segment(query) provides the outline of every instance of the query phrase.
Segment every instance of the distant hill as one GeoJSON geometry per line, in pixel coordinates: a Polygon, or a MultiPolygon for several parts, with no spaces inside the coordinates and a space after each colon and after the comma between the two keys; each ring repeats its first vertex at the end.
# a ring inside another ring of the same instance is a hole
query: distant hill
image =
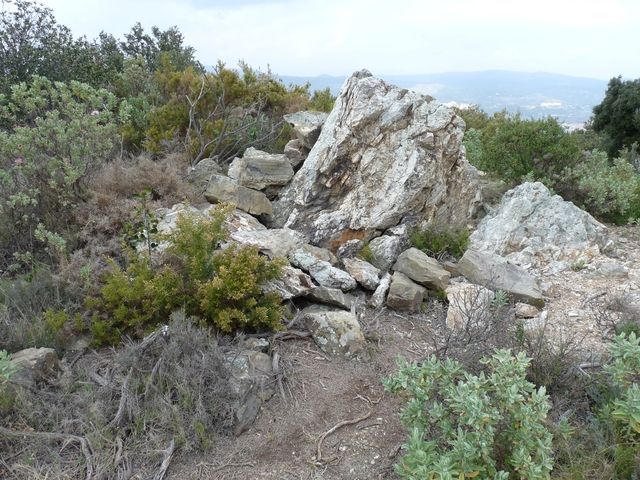
{"type": "MultiPolygon", "coordinates": [[[[459,104],[477,104],[484,110],[491,113],[505,109],[512,113],[519,112],[527,118],[540,118],[550,115],[567,124],[580,124],[585,122],[592,116],[592,108],[603,100],[607,82],[603,80],[546,73],[528,73],[498,70],[475,72],[462,72],[418,75],[380,75],[385,81],[430,95],[442,102],[455,102],[459,104]]],[[[312,90],[330,88],[333,93],[337,93],[347,77],[323,75],[311,77],[279,75],[286,84],[299,84],[310,83],[312,90]]]]}

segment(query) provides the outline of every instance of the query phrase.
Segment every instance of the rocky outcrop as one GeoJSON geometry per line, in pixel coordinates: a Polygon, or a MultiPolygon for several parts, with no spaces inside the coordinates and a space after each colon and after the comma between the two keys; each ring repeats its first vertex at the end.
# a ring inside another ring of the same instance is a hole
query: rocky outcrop
{"type": "Polygon", "coordinates": [[[380,270],[364,260],[357,258],[345,258],[343,261],[346,271],[364,288],[370,290],[376,290],[380,282],[380,270]]]}
{"type": "Polygon", "coordinates": [[[230,368],[231,377],[229,379],[231,390],[236,399],[233,406],[234,410],[234,433],[238,435],[247,430],[253,423],[263,403],[271,398],[275,392],[274,373],[270,356],[258,351],[247,350],[240,352],[235,352],[225,359],[230,368]]]}
{"type": "Polygon", "coordinates": [[[388,271],[395,262],[401,252],[405,250],[409,244],[408,239],[402,236],[388,235],[384,235],[373,239],[369,242],[368,247],[371,253],[371,263],[382,271],[388,271]]]}
{"type": "Polygon", "coordinates": [[[336,306],[346,310],[351,310],[357,299],[352,295],[342,292],[342,290],[335,288],[330,288],[322,286],[316,286],[310,290],[306,297],[309,299],[319,303],[336,306]]]}
{"type": "Polygon", "coordinates": [[[364,349],[365,339],[355,314],[342,310],[336,310],[320,306],[312,306],[304,309],[301,313],[301,319],[312,334],[312,337],[318,346],[325,352],[329,354],[347,357],[354,356],[364,349]]]}
{"type": "Polygon", "coordinates": [[[270,154],[251,147],[244,151],[243,158],[235,158],[230,165],[228,172],[228,176],[233,179],[240,185],[257,190],[261,190],[271,186],[282,186],[287,184],[292,178],[294,174],[292,166],[288,158],[283,154],[270,154]]]}
{"type": "Polygon", "coordinates": [[[510,261],[524,267],[543,267],[554,261],[576,262],[581,261],[587,262],[601,253],[608,243],[606,227],[598,222],[589,214],[557,195],[553,195],[541,182],[528,182],[520,185],[506,193],[497,209],[482,220],[470,238],[471,246],[474,250],[490,252],[504,257],[510,261]]]}
{"type": "Polygon", "coordinates": [[[239,185],[231,178],[220,175],[212,175],[204,195],[207,200],[212,203],[226,203],[233,204],[239,209],[254,215],[272,214],[272,207],[271,203],[264,193],[239,185]]]}
{"type": "Polygon", "coordinates": [[[41,383],[49,383],[55,380],[61,372],[61,366],[57,355],[54,349],[48,348],[28,348],[12,354],[10,359],[16,370],[10,378],[11,383],[27,387],[33,387],[41,383]]]}
{"type": "Polygon", "coordinates": [[[414,312],[419,312],[426,293],[425,288],[412,282],[407,276],[399,272],[394,272],[387,297],[387,305],[391,308],[401,311],[414,312]]]}
{"type": "Polygon", "coordinates": [[[289,186],[284,189],[274,207],[274,223],[291,227],[309,235],[311,243],[335,249],[347,240],[365,237],[373,231],[382,231],[399,223],[408,212],[419,220],[446,219],[449,224],[464,224],[472,213],[479,198],[476,177],[478,173],[466,160],[461,144],[465,124],[451,109],[426,96],[389,85],[365,71],[358,71],[347,80],[309,155],[289,186]]]}
{"type": "Polygon", "coordinates": [[[291,114],[284,115],[284,120],[290,124],[298,140],[303,147],[310,150],[314,145],[318,139],[323,125],[328,117],[328,114],[323,112],[307,111],[302,111],[291,114]]]}
{"type": "Polygon", "coordinates": [[[272,259],[279,258],[285,258],[293,251],[299,248],[305,243],[306,239],[302,234],[290,229],[285,228],[283,229],[278,229],[246,231],[238,231],[230,234],[230,239],[242,245],[248,245],[257,247],[259,251],[272,259]]]}
{"type": "Polygon", "coordinates": [[[441,267],[437,260],[431,258],[422,251],[412,247],[400,254],[394,266],[394,271],[400,272],[404,274],[412,280],[428,288],[439,290],[446,290],[450,277],[450,273],[441,267]]]}
{"type": "Polygon", "coordinates": [[[303,249],[297,249],[289,254],[289,260],[291,264],[305,271],[309,272],[312,278],[322,286],[333,288],[337,288],[346,291],[356,288],[357,284],[355,280],[346,272],[333,266],[328,262],[320,259],[303,249]]]}
{"type": "Polygon", "coordinates": [[[282,276],[278,279],[267,282],[263,287],[264,293],[274,292],[283,300],[288,300],[299,297],[306,296],[315,287],[310,276],[300,270],[289,265],[282,267],[282,276]]]}
{"type": "Polygon", "coordinates": [[[516,299],[537,306],[545,305],[540,287],[536,279],[521,267],[511,263],[501,256],[488,252],[480,252],[469,248],[460,260],[457,266],[459,273],[473,283],[487,287],[493,290],[502,290],[510,294],[516,299]]]}

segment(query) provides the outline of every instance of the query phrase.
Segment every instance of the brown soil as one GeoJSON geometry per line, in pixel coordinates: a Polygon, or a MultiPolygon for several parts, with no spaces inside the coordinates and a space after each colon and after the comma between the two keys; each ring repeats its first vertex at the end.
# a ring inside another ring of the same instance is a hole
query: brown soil
{"type": "Polygon", "coordinates": [[[356,360],[328,358],[309,340],[289,340],[276,346],[285,363],[286,375],[285,389],[286,399],[277,394],[264,406],[252,428],[238,437],[221,439],[212,452],[206,456],[176,459],[169,471],[168,479],[398,479],[393,470],[407,433],[399,420],[400,400],[384,392],[381,380],[395,372],[395,358],[400,355],[411,360],[424,359],[432,349],[428,315],[402,316],[386,310],[376,315],[370,312],[364,315],[365,331],[369,332],[368,351],[356,360]],[[317,448],[320,437],[341,422],[365,418],[361,421],[339,427],[325,438],[321,447],[321,459],[317,459],[317,448]]]}

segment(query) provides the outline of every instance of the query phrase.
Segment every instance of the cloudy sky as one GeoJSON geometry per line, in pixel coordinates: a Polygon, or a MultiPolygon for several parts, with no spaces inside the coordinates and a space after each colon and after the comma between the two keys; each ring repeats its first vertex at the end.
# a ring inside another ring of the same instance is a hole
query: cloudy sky
{"type": "Polygon", "coordinates": [[[78,35],[96,36],[101,30],[120,35],[139,20],[147,29],[153,25],[163,27],[178,26],[189,44],[196,48],[198,59],[210,66],[220,59],[229,65],[235,65],[240,58],[264,70],[268,64],[275,73],[291,75],[348,74],[357,69],[366,68],[377,74],[410,74],[497,69],[550,72],[607,79],[620,74],[627,78],[640,78],[640,1],[634,0],[260,0],[40,0],[53,9],[58,21],[68,26],[78,35]]]}

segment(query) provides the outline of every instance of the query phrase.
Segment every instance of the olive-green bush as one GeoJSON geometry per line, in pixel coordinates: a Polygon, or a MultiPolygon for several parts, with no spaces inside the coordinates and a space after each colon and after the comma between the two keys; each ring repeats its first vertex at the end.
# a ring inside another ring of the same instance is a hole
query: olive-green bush
{"type": "Polygon", "coordinates": [[[434,225],[419,229],[415,229],[410,236],[410,240],[414,247],[435,258],[440,258],[444,255],[448,255],[456,259],[460,259],[464,254],[469,244],[469,231],[465,228],[456,229],[447,227],[440,225],[434,225]]]}
{"type": "Polygon", "coordinates": [[[404,398],[406,405],[400,416],[410,431],[404,454],[396,469],[402,478],[436,480],[474,478],[506,480],[510,478],[547,479],[553,467],[552,436],[545,424],[550,406],[544,387],[538,389],[525,378],[529,360],[522,353],[512,357],[510,350],[499,350],[490,358],[483,360],[489,372],[473,375],[466,372],[458,362],[448,359],[441,361],[432,356],[420,365],[400,359],[398,373],[384,382],[388,390],[404,398]]]}

